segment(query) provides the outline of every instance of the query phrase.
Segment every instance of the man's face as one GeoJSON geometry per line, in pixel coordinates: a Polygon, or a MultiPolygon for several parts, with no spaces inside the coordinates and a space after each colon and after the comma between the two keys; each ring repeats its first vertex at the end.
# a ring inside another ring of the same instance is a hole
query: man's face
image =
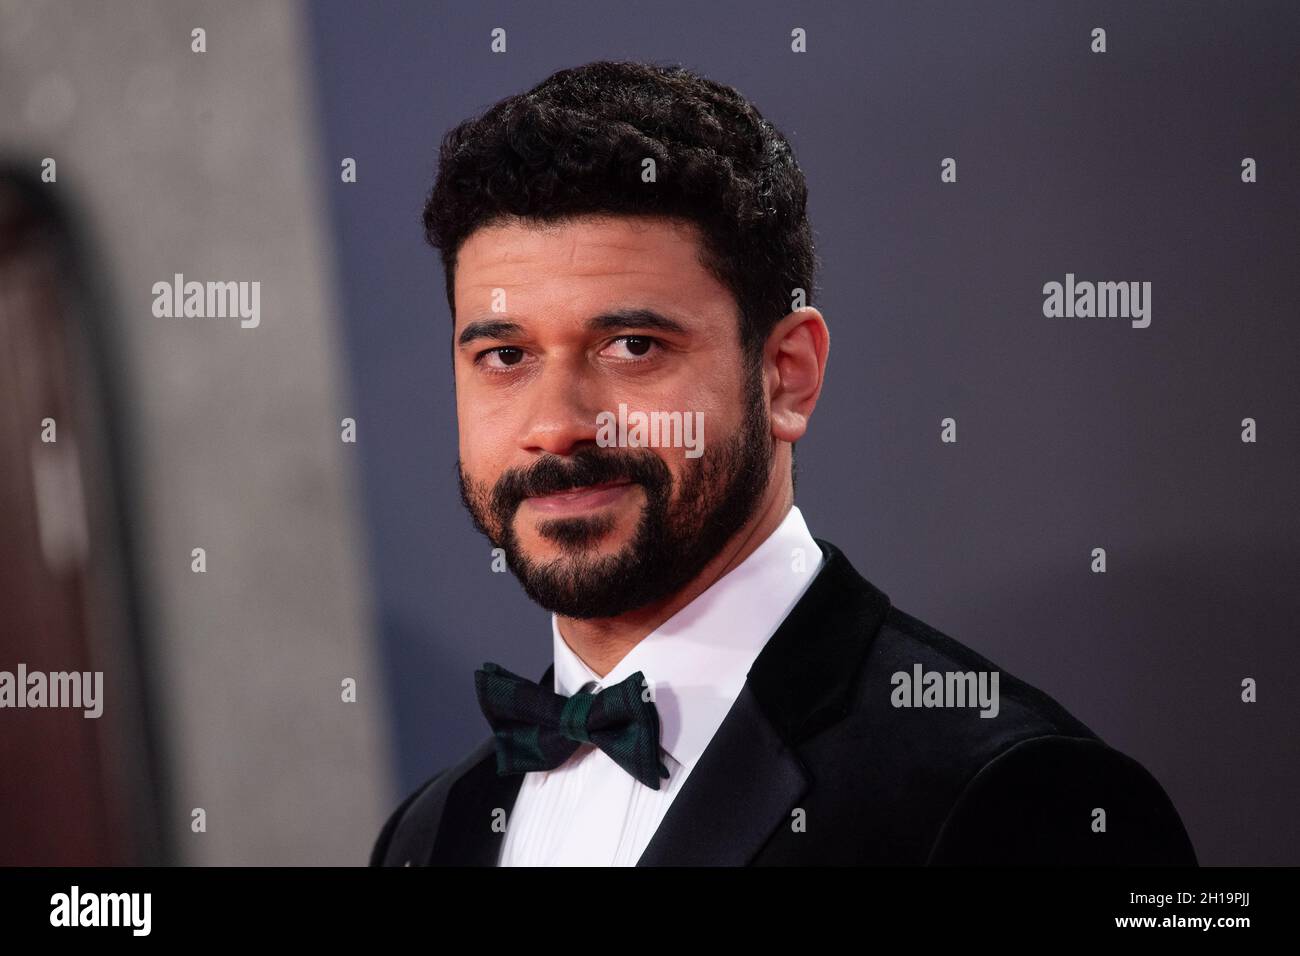
{"type": "Polygon", "coordinates": [[[665,220],[622,217],[544,226],[514,222],[484,227],[471,234],[459,251],[454,290],[457,314],[454,339],[461,495],[477,527],[505,552],[507,562],[535,602],[562,615],[582,618],[611,617],[669,597],[693,579],[752,516],[770,475],[773,445],[760,366],[747,364],[742,355],[735,298],[697,259],[700,239],[694,228],[665,220]],[[607,447],[600,416],[617,419],[621,403],[628,413],[676,412],[704,426],[702,453],[671,445],[672,429],[662,429],[656,447],[607,447]]]}

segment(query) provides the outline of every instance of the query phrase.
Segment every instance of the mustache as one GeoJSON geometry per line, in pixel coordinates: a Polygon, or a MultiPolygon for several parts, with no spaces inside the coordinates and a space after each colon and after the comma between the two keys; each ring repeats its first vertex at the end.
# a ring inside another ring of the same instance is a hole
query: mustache
{"type": "Polygon", "coordinates": [[[662,460],[647,449],[611,452],[604,449],[588,448],[567,457],[547,454],[525,469],[513,469],[506,472],[498,479],[493,492],[493,508],[496,513],[510,515],[525,498],[561,493],[575,488],[624,480],[651,489],[665,486],[671,482],[671,474],[662,460]]]}

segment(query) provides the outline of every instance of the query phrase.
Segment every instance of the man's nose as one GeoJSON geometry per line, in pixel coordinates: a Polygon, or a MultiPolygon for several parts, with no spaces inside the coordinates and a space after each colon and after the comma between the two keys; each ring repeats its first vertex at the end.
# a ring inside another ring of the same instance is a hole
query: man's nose
{"type": "Polygon", "coordinates": [[[523,449],[534,453],[571,454],[584,444],[594,444],[597,434],[597,416],[601,410],[595,390],[583,376],[560,366],[544,370],[531,384],[527,394],[518,399],[525,405],[525,416],[519,444],[523,449]]]}

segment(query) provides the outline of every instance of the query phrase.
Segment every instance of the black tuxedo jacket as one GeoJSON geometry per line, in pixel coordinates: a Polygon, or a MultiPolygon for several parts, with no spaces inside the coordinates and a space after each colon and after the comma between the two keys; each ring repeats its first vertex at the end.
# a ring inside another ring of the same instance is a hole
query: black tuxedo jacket
{"type": "MultiPolygon", "coordinates": [[[[1160,785],[1138,762],[1109,747],[1047,694],[1009,675],[975,652],[892,606],[887,596],[859,575],[837,547],[818,539],[826,560],[809,588],[759,654],[735,703],[666,813],[637,865],[1150,864],[1196,865],[1195,853],[1178,814],[1160,785]],[[979,717],[979,708],[895,708],[893,674],[923,671],[999,671],[1000,709],[996,717],[979,717]]],[[[404,800],[384,825],[373,848],[370,865],[495,865],[505,833],[493,820],[512,809],[523,775],[498,776],[491,735],[461,762],[441,771],[404,800]]],[[[553,667],[539,681],[549,687],[553,667]]]]}

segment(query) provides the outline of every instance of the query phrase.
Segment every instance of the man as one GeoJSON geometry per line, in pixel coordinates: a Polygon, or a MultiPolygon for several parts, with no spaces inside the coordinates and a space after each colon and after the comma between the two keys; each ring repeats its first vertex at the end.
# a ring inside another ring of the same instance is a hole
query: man
{"type": "Polygon", "coordinates": [[[808,306],[816,268],[803,177],[786,140],[735,91],[677,68],[602,61],[556,74],[448,133],[424,216],[428,239],[442,252],[453,330],[461,494],[476,525],[499,549],[531,598],[552,612],[553,664],[536,684],[490,661],[474,677],[492,737],[403,800],[380,832],[372,865],[652,865],[1038,863],[1196,863],[1180,819],[1158,783],[1136,762],[1110,748],[1052,699],[894,606],[829,541],[813,538],[794,499],[794,445],[805,433],[824,381],[830,338],[821,312],[808,306]]]}

